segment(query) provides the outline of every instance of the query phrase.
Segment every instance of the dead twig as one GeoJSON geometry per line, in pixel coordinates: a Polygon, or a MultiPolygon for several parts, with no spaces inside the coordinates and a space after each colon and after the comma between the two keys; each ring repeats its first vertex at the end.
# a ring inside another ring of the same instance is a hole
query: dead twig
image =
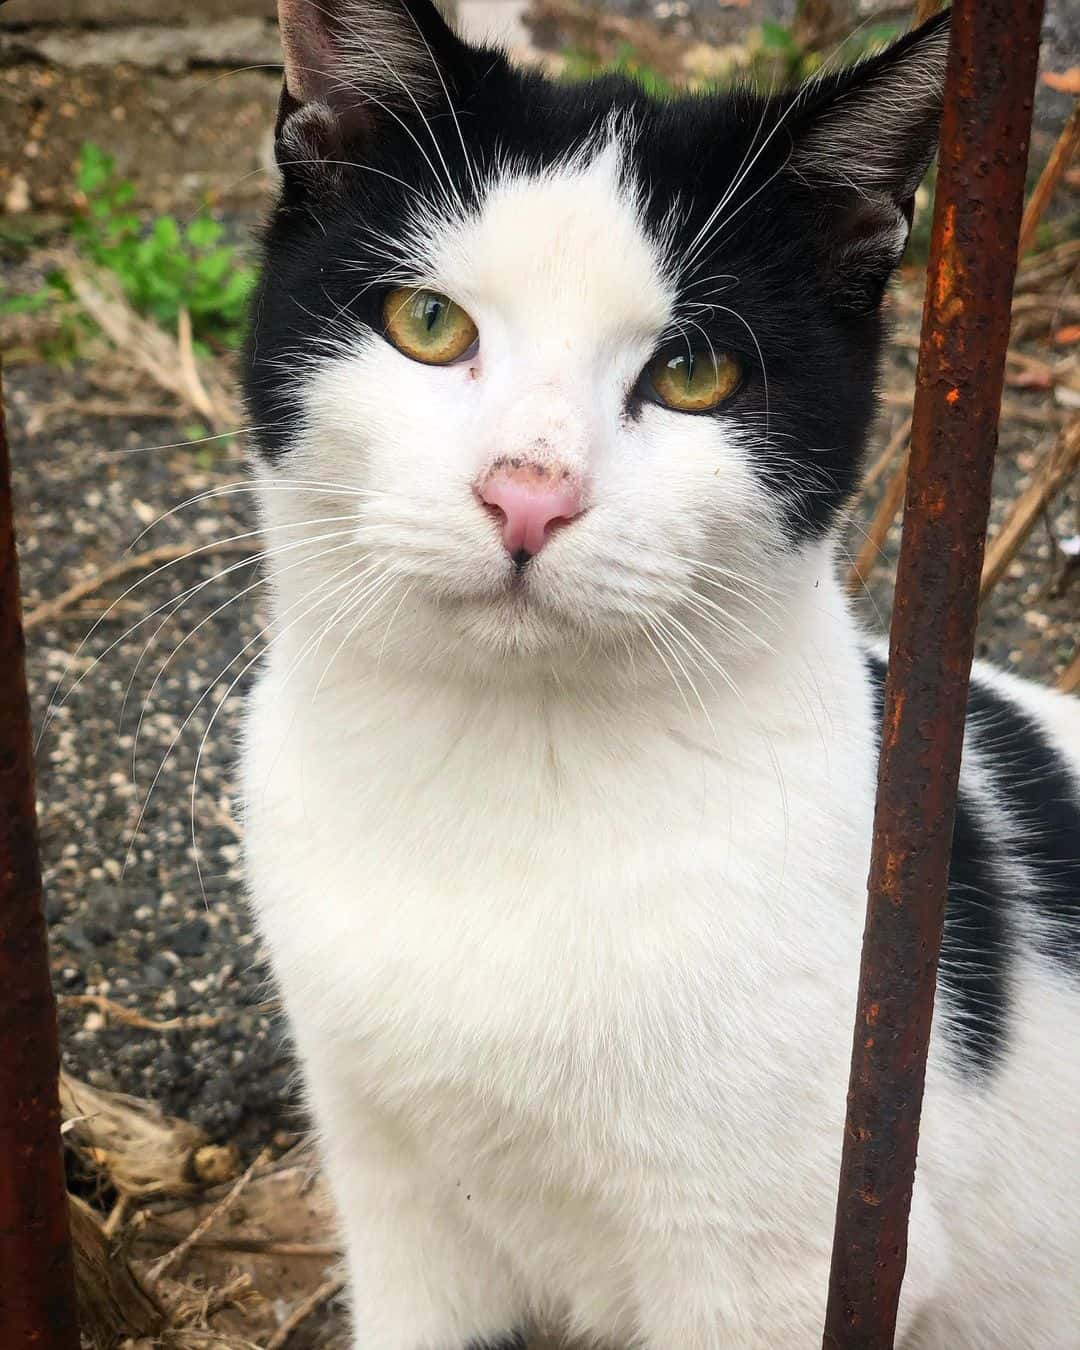
{"type": "Polygon", "coordinates": [[[863,544],[851,567],[846,585],[850,593],[857,594],[872,571],[880,555],[894,520],[903,502],[906,489],[909,452],[905,453],[887,482],[876,510],[866,531],[863,544]]]}
{"type": "Polygon", "coordinates": [[[251,551],[252,541],[233,539],[199,545],[166,545],[126,557],[73,585],[56,597],[40,604],[26,613],[23,618],[24,632],[60,618],[86,598],[111,583],[134,573],[150,571],[164,564],[207,555],[212,553],[232,555],[251,551]]]}
{"type": "Polygon", "coordinates": [[[342,1274],[327,1280],[307,1298],[302,1301],[282,1324],[266,1344],[265,1350],[282,1350],[305,1320],[332,1299],[344,1288],[345,1278],[342,1274]]]}
{"type": "Polygon", "coordinates": [[[980,584],[980,597],[984,600],[1002,576],[1049,503],[1080,466],[1080,415],[1068,423],[1049,451],[1030,485],[1016,500],[987,548],[980,584]]]}
{"type": "Polygon", "coordinates": [[[1038,227],[1047,206],[1058,186],[1080,144],[1080,101],[1078,101],[1063,128],[1025,208],[1021,224],[1017,255],[1022,258],[1034,242],[1038,227]]]}
{"type": "Polygon", "coordinates": [[[189,312],[185,306],[179,310],[178,323],[177,342],[183,379],[193,407],[209,420],[215,417],[215,408],[200,375],[194,351],[192,326],[189,312]]]}
{"type": "Polygon", "coordinates": [[[72,259],[64,267],[75,299],[121,356],[139,368],[160,387],[208,422],[215,431],[226,431],[237,426],[240,420],[237,406],[223,385],[206,371],[200,371],[194,356],[189,320],[182,313],[177,338],[139,316],[132,308],[115,278],[101,269],[91,269],[81,262],[72,259]]]}
{"type": "MultiPolygon", "coordinates": [[[[281,1257],[298,1257],[329,1260],[341,1257],[343,1253],[339,1245],[323,1243],[295,1242],[274,1238],[259,1238],[239,1234],[224,1238],[202,1237],[193,1244],[201,1251],[213,1251],[281,1257]]],[[[171,1232],[151,1232],[144,1227],[139,1233],[138,1240],[140,1244],[165,1245],[175,1242],[176,1234],[171,1232]]]]}
{"type": "Polygon", "coordinates": [[[266,1153],[260,1153],[259,1157],[251,1163],[226,1194],[183,1239],[154,1263],[147,1271],[148,1279],[154,1284],[193,1247],[198,1244],[200,1240],[212,1226],[228,1212],[238,1199],[256,1170],[266,1159],[266,1153]]]}
{"type": "Polygon", "coordinates": [[[105,418],[125,418],[130,419],[143,418],[155,420],[170,421],[175,417],[175,407],[145,402],[99,399],[76,399],[61,397],[39,405],[35,410],[45,420],[71,413],[80,418],[96,417],[105,418]]]}
{"type": "Polygon", "coordinates": [[[121,1231],[127,1219],[130,1206],[130,1197],[121,1194],[112,1208],[103,1225],[103,1231],[106,1237],[111,1240],[117,1237],[121,1231]]]}
{"type": "Polygon", "coordinates": [[[1027,257],[1018,272],[1017,294],[1024,294],[1031,290],[1039,290],[1070,275],[1080,264],[1080,240],[1068,239],[1062,243],[1027,257]]]}
{"type": "Polygon", "coordinates": [[[57,1000],[59,1007],[93,1007],[104,1016],[133,1028],[161,1032],[199,1030],[217,1027],[225,1020],[224,1016],[197,1015],[167,1019],[154,1019],[148,1018],[102,995],[95,994],[59,995],[57,1000]]]}
{"type": "Polygon", "coordinates": [[[853,502],[854,507],[882,476],[892,462],[897,453],[904,447],[910,435],[912,418],[909,416],[896,430],[876,460],[864,476],[857,494],[853,502]]]}
{"type": "MultiPolygon", "coordinates": [[[[203,1329],[215,1315],[233,1307],[243,1312],[248,1304],[262,1301],[262,1296],[254,1289],[250,1275],[239,1273],[233,1275],[223,1284],[211,1289],[193,1289],[180,1285],[170,1293],[167,1301],[171,1335],[165,1344],[174,1345],[178,1340],[181,1345],[191,1343],[190,1335],[184,1337],[183,1332],[203,1329]]],[[[221,1343],[214,1341],[215,1347],[221,1343]]]]}
{"type": "Polygon", "coordinates": [[[938,13],[945,0],[917,0],[915,11],[915,26],[921,25],[938,13]]]}
{"type": "Polygon", "coordinates": [[[1072,693],[1080,691],[1080,653],[1078,653],[1071,663],[1062,674],[1057,683],[1057,688],[1063,692],[1072,693]]]}

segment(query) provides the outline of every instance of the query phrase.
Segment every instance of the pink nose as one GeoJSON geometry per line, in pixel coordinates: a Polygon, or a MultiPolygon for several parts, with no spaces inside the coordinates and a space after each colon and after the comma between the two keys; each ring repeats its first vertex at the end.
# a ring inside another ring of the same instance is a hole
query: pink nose
{"type": "Polygon", "coordinates": [[[582,488],[580,478],[565,467],[524,460],[503,458],[497,461],[476,487],[478,498],[499,518],[503,546],[516,562],[522,562],[538,553],[548,539],[553,526],[573,520],[582,512],[582,488]]]}

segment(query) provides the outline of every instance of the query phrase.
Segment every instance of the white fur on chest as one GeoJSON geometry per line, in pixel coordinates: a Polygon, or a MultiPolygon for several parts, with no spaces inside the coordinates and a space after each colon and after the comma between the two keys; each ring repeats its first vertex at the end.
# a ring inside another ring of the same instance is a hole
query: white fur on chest
{"type": "Polygon", "coordinates": [[[335,1056],[354,1093],[428,1148],[522,1185],[521,1169],[577,1187],[620,1172],[691,1181],[727,1152],[747,1178],[746,1150],[768,1153],[802,1125],[815,1134],[833,1128],[842,1106],[842,1076],[807,1081],[803,1049],[808,1024],[823,1029],[813,1040],[838,1068],[846,1058],[868,834],[866,769],[857,734],[807,721],[803,707],[776,706],[784,691],[763,689],[727,724],[659,711],[587,707],[551,695],[461,691],[380,679],[282,696],[272,667],[254,697],[247,748],[248,827],[256,909],[288,1001],[302,1055],[335,1056]],[[781,732],[763,740],[760,721],[768,712],[781,732]]]}

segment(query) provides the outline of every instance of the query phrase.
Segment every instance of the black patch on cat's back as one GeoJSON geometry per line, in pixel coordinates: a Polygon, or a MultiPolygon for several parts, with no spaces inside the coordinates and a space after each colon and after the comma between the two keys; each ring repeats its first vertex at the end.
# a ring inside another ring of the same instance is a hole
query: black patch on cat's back
{"type": "Polygon", "coordinates": [[[998,797],[1008,812],[1014,831],[1008,847],[1035,883],[1023,898],[1031,911],[1034,947],[1076,975],[1080,975],[1080,782],[1034,718],[991,687],[973,681],[969,697],[969,723],[998,797]]]}
{"type": "MultiPolygon", "coordinates": [[[[958,797],[949,872],[947,904],[938,976],[938,995],[946,1013],[946,1038],[958,1066],[965,1075],[976,1077],[989,1073],[1002,1056],[1007,1041],[1010,973],[1013,949],[1008,901],[1003,883],[1001,844],[989,836],[962,790],[958,797]]],[[[883,716],[886,663],[876,655],[868,652],[865,657],[874,697],[876,727],[880,728],[883,716]]]]}

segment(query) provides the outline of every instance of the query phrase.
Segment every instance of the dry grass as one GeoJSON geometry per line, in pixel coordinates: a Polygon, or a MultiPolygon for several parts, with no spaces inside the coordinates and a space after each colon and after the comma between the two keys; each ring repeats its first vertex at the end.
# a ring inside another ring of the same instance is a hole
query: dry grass
{"type": "Polygon", "coordinates": [[[276,1160],[265,1152],[240,1174],[238,1152],[230,1146],[213,1145],[195,1125],[165,1115],[150,1102],[93,1088],[64,1074],[61,1085],[65,1143],[91,1200],[70,1196],[82,1333],[91,1350],[288,1350],[293,1346],[328,1347],[336,1342],[340,1328],[326,1309],[342,1288],[330,1208],[308,1146],[302,1144],[276,1160]]]}

